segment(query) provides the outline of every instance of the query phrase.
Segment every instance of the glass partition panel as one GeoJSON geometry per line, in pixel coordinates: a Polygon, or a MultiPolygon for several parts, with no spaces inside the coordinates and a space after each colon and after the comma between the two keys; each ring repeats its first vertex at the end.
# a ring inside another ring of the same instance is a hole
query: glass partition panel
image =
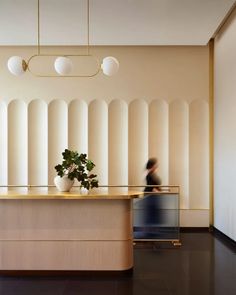
{"type": "Polygon", "coordinates": [[[178,189],[174,190],[166,187],[164,191],[160,186],[160,191],[156,192],[152,192],[144,193],[144,197],[133,200],[133,219],[134,239],[137,240],[170,241],[175,242],[180,242],[179,225],[179,196],[178,189]]]}

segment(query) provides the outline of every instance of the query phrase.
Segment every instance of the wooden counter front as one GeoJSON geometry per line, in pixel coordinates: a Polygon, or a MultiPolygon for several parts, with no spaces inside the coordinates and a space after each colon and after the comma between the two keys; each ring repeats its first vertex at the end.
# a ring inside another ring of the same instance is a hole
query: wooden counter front
{"type": "Polygon", "coordinates": [[[132,216],[132,199],[140,196],[143,192],[127,191],[120,191],[116,189],[102,190],[95,190],[92,194],[82,195],[76,189],[69,193],[60,193],[53,189],[18,189],[0,189],[0,270],[61,270],[65,271],[70,270],[78,271],[89,270],[127,270],[133,267],[133,239],[132,216]]]}

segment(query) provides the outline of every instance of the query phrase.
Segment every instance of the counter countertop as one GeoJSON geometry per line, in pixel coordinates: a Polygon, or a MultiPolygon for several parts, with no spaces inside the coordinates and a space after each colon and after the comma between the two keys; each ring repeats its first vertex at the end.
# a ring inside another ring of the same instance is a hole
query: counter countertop
{"type": "Polygon", "coordinates": [[[89,194],[85,194],[81,193],[79,188],[74,188],[69,192],[60,192],[55,188],[0,188],[0,199],[14,200],[18,199],[33,200],[45,199],[46,200],[51,200],[55,199],[56,200],[60,199],[71,200],[104,200],[127,199],[138,198],[143,196],[143,192],[141,191],[114,188],[104,189],[105,188],[92,189],[89,194]]]}

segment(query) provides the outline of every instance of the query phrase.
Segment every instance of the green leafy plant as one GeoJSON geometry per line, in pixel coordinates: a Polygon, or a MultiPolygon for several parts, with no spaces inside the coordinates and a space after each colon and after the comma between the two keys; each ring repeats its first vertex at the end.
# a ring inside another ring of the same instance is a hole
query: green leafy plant
{"type": "Polygon", "coordinates": [[[72,180],[77,179],[81,186],[89,190],[91,188],[98,187],[98,180],[96,179],[97,175],[91,173],[91,172],[95,166],[95,165],[92,161],[87,158],[87,154],[83,154],[83,153],[80,154],[76,151],[72,151],[68,149],[64,149],[66,151],[62,152],[63,159],[62,164],[59,164],[55,166],[57,173],[60,177],[62,177],[66,174],[68,178],[72,180]]]}

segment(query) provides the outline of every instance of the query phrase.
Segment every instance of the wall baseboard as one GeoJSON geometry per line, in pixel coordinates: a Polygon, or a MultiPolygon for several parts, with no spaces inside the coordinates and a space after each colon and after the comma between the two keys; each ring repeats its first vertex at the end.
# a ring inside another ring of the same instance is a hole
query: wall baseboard
{"type": "Polygon", "coordinates": [[[235,254],[236,252],[236,241],[235,241],[216,228],[213,225],[212,227],[212,231],[214,236],[217,238],[233,251],[235,254]]]}
{"type": "Polygon", "coordinates": [[[114,277],[112,276],[119,277],[123,277],[132,276],[133,272],[133,268],[131,268],[126,270],[120,271],[102,271],[104,270],[98,271],[78,271],[62,270],[58,271],[54,270],[0,270],[0,274],[1,276],[14,277],[22,276],[23,277],[40,277],[44,276],[49,277],[87,277],[91,278],[91,276],[94,276],[95,278],[100,277],[114,277]]]}
{"type": "Polygon", "coordinates": [[[180,233],[194,233],[209,232],[210,230],[210,228],[208,227],[180,227],[180,233]]]}

